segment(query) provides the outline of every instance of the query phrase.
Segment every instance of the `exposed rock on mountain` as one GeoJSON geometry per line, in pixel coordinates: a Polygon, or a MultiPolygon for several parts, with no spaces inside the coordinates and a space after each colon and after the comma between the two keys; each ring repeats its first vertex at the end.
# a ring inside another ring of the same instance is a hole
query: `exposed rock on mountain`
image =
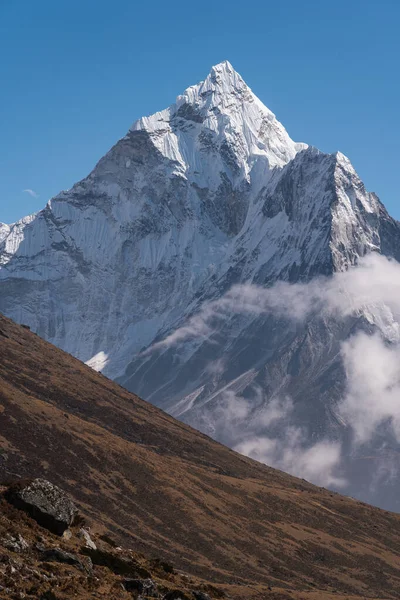
{"type": "Polygon", "coordinates": [[[31,481],[25,481],[19,482],[12,486],[7,491],[7,500],[17,507],[25,510],[40,524],[44,526],[54,533],[61,535],[67,528],[71,526],[77,513],[77,509],[73,503],[65,493],[56,486],[43,479],[38,478],[31,481]]]}

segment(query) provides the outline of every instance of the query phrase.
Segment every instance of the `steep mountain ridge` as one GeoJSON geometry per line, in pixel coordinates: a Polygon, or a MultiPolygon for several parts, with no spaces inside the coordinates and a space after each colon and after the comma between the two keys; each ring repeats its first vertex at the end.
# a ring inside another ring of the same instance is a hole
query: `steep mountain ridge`
{"type": "MultiPolygon", "coordinates": [[[[218,433],[217,419],[227,391],[250,398],[261,388],[264,407],[277,395],[293,398],[295,418],[303,423],[308,418],[309,440],[319,440],[329,434],[334,440],[347,437],[335,408],[345,389],[345,375],[340,356],[341,343],[357,330],[369,329],[362,314],[339,325],[334,319],[316,318],[305,325],[273,315],[232,315],[216,335],[198,337],[148,351],[199,312],[205,303],[220,299],[235,284],[257,284],[267,288],[279,281],[308,282],[317,276],[330,276],[354,265],[367,253],[374,252],[400,260],[400,225],[390,217],[376,195],[368,192],[347,158],[341,153],[329,155],[292,140],[273,114],[257,98],[227,61],[213,67],[205,81],[186,90],[170,108],[139,120],[99,162],[88,177],[51,200],[44,210],[11,226],[0,226],[0,311],[21,323],[26,323],[41,336],[145,397],[226,443],[234,444],[227,434],[218,433]]],[[[362,498],[381,503],[383,498],[364,490],[362,498]]],[[[386,506],[397,507],[397,498],[386,506]]]]}

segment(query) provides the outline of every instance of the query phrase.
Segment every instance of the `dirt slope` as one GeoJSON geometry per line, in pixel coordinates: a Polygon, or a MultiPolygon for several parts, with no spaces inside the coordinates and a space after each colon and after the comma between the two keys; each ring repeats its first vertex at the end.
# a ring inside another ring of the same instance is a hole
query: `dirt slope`
{"type": "Polygon", "coordinates": [[[96,531],[106,530],[128,547],[140,552],[165,559],[192,575],[221,585],[237,598],[264,597],[324,598],[347,597],[400,598],[400,517],[327,491],[241,456],[175,420],[44,341],[29,331],[0,316],[0,480],[39,476],[49,479],[72,494],[96,531]]]}

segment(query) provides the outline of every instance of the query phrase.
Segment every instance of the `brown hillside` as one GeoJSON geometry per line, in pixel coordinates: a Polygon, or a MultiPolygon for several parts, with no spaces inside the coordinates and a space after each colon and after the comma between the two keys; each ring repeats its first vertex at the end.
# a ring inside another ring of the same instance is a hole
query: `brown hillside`
{"type": "Polygon", "coordinates": [[[1,480],[38,476],[49,479],[72,495],[93,524],[93,530],[105,529],[127,546],[148,556],[161,557],[193,576],[219,584],[236,598],[301,598],[309,600],[323,598],[400,598],[400,517],[327,491],[241,456],[177,421],[41,339],[26,329],[0,316],[0,476],[1,480]]]}

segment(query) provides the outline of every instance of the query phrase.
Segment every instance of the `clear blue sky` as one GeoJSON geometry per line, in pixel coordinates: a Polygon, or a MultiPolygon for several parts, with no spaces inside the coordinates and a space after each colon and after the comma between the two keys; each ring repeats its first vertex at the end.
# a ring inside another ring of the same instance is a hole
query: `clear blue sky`
{"type": "Polygon", "coordinates": [[[228,59],[265,104],[276,113],[294,139],[312,144],[327,152],[339,150],[348,155],[369,189],[377,192],[394,217],[400,218],[399,168],[400,82],[400,2],[363,0],[275,0],[200,2],[146,0],[0,0],[0,109],[1,131],[0,162],[0,221],[9,223],[44,206],[49,198],[88,174],[100,157],[124,134],[136,118],[167,107],[188,86],[204,79],[213,64],[228,59]],[[24,189],[34,190],[39,197],[28,194],[24,189]]]}

